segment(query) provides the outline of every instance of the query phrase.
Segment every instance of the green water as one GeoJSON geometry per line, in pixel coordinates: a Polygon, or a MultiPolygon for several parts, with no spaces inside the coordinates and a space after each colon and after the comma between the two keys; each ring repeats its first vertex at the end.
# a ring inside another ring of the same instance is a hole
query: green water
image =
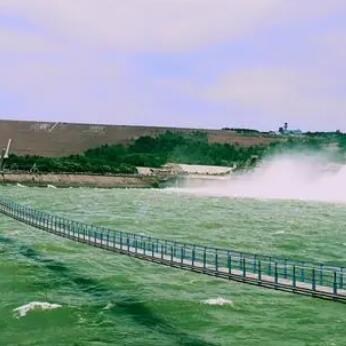
{"type": "MultiPolygon", "coordinates": [[[[310,345],[346,345],[346,305],[226,281],[126,257],[72,242],[26,226],[0,215],[0,345],[182,345],[310,345]],[[62,305],[57,310],[32,311],[20,319],[14,315],[13,309],[34,301],[47,302],[62,305]],[[206,300],[220,297],[234,303],[221,306],[203,304],[206,300]]],[[[74,219],[127,231],[153,235],[163,238],[219,246],[247,251],[320,261],[332,264],[346,265],[346,205],[288,201],[267,201],[206,197],[199,197],[161,190],[46,189],[34,188],[0,187],[1,193],[25,204],[74,219]]]]}

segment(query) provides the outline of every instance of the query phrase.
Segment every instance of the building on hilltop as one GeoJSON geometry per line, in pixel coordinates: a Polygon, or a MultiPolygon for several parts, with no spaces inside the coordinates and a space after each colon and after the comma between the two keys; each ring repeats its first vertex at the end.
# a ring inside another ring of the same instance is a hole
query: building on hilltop
{"type": "Polygon", "coordinates": [[[302,135],[303,132],[299,129],[291,130],[288,128],[288,124],[289,123],[285,122],[283,127],[280,127],[278,132],[282,135],[302,135]]]}

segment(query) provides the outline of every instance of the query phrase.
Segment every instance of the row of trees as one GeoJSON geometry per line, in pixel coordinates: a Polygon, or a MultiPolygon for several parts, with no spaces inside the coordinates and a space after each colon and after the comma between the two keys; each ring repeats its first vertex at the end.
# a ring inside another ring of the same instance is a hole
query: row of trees
{"type": "Polygon", "coordinates": [[[346,136],[342,134],[309,134],[304,136],[283,138],[269,144],[246,147],[234,144],[209,143],[207,134],[202,132],[185,133],[169,132],[154,137],[146,136],[139,138],[129,145],[106,145],[88,150],[81,154],[64,157],[19,156],[11,154],[7,162],[7,168],[15,170],[46,172],[90,172],[102,174],[110,173],[114,174],[119,173],[136,173],[136,166],[159,167],[168,162],[179,163],[235,166],[241,169],[252,165],[264,156],[283,151],[308,149],[313,150],[321,150],[332,142],[337,144],[340,151],[346,153],[346,136]]]}
{"type": "Polygon", "coordinates": [[[220,165],[231,166],[235,165],[242,166],[246,165],[252,157],[260,155],[263,151],[264,147],[258,146],[246,147],[237,145],[216,143],[209,143],[207,134],[202,132],[184,133],[167,132],[156,137],[145,136],[138,139],[127,147],[116,145],[106,145],[99,148],[87,150],[84,155],[92,159],[101,158],[106,161],[111,160],[139,166],[159,167],[168,162],[194,164],[220,165]]]}
{"type": "Polygon", "coordinates": [[[81,173],[88,172],[102,174],[110,173],[114,174],[123,173],[131,174],[137,171],[135,167],[131,165],[123,164],[118,165],[111,162],[105,162],[89,160],[82,155],[76,155],[60,158],[36,156],[19,156],[12,154],[6,162],[6,167],[12,170],[28,171],[33,172],[62,172],[81,173]]]}

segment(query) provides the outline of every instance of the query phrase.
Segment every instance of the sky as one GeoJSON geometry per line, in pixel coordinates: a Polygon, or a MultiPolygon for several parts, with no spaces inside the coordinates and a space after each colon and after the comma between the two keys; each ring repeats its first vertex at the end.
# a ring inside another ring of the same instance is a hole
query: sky
{"type": "Polygon", "coordinates": [[[346,131],[346,0],[116,0],[0,0],[0,118],[7,119],[114,124],[150,125],[207,128],[236,127],[275,130],[287,121],[290,127],[305,130],[346,131]]]}

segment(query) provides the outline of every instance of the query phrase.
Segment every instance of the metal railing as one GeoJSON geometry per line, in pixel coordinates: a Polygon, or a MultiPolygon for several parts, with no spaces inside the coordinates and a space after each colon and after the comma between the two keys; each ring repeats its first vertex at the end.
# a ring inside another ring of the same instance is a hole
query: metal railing
{"type": "Polygon", "coordinates": [[[321,263],[306,262],[231,250],[161,239],[133,233],[117,231],[99,226],[91,225],[75,221],[24,206],[4,197],[0,197],[0,212],[17,220],[57,235],[91,245],[171,266],[184,268],[207,274],[234,280],[260,285],[265,287],[297,292],[314,296],[346,301],[346,270],[342,267],[325,265],[321,263]]]}

